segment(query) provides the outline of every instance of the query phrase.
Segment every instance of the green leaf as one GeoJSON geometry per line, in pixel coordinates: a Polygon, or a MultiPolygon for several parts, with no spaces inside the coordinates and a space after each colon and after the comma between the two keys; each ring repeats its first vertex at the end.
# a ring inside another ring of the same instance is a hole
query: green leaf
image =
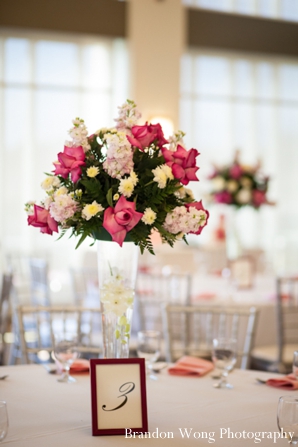
{"type": "Polygon", "coordinates": [[[107,201],[109,205],[109,206],[113,207],[113,191],[111,187],[108,191],[108,192],[106,196],[107,201]]]}
{"type": "Polygon", "coordinates": [[[75,248],[77,249],[83,242],[86,238],[87,238],[88,234],[87,232],[84,232],[80,238],[75,248]]]}
{"type": "Polygon", "coordinates": [[[127,320],[126,316],[124,315],[122,315],[119,320],[119,325],[122,326],[126,324],[127,320]]]}

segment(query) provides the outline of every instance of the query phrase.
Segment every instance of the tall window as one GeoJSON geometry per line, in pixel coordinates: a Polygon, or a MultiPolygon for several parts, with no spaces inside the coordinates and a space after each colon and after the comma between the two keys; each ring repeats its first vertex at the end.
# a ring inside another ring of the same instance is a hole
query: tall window
{"type": "MultiPolygon", "coordinates": [[[[287,256],[298,262],[298,217],[297,198],[298,182],[297,178],[298,154],[297,148],[298,134],[298,59],[274,59],[207,51],[191,51],[184,55],[181,67],[181,108],[180,126],[187,132],[186,141],[199,149],[202,168],[199,172],[200,182],[198,187],[201,191],[199,195],[208,191],[208,175],[212,169],[212,163],[226,163],[232,160],[235,150],[240,149],[243,163],[251,163],[260,158],[264,171],[271,175],[272,180],[270,184],[269,196],[276,201],[276,207],[266,207],[257,214],[247,210],[243,210],[240,230],[245,245],[253,245],[256,241],[266,249],[283,249],[287,256]]],[[[218,212],[216,206],[212,216],[218,212]]]]}
{"type": "Polygon", "coordinates": [[[183,0],[183,3],[189,6],[197,7],[201,8],[241,14],[260,16],[270,18],[293,21],[298,21],[298,2],[295,0],[183,0]]]}
{"type": "MultiPolygon", "coordinates": [[[[81,38],[50,35],[40,35],[9,33],[0,33],[0,114],[1,118],[0,147],[0,198],[1,212],[0,217],[1,245],[5,250],[28,249],[39,247],[49,247],[53,245],[53,239],[27,228],[24,207],[26,201],[44,198],[40,185],[44,177],[43,172],[51,171],[58,152],[63,151],[63,144],[67,137],[67,131],[72,125],[72,119],[78,116],[84,119],[90,133],[101,127],[113,125],[113,119],[117,112],[117,106],[124,102],[128,95],[128,67],[126,45],[122,39],[81,38]]],[[[66,238],[59,242],[60,250],[66,242],[66,238]]]]}

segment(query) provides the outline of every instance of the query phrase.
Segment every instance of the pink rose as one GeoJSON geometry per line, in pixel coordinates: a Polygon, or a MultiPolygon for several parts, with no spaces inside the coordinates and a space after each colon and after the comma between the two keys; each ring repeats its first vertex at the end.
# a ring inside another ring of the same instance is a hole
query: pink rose
{"type": "Polygon", "coordinates": [[[191,180],[198,181],[198,179],[195,174],[198,169],[199,169],[196,165],[196,158],[199,154],[196,149],[192,149],[188,151],[179,144],[175,153],[162,147],[162,153],[167,165],[172,168],[172,172],[175,178],[180,180],[183,185],[187,185],[191,180]]]}
{"type": "Polygon", "coordinates": [[[216,202],[219,203],[228,204],[232,203],[232,195],[227,191],[223,191],[221,192],[215,193],[214,197],[216,202]]]}
{"type": "Polygon", "coordinates": [[[241,176],[243,172],[243,170],[240,165],[236,164],[234,164],[229,170],[229,172],[230,176],[234,179],[239,179],[241,176]]]}
{"type": "Polygon", "coordinates": [[[59,162],[54,163],[55,168],[54,175],[60,175],[66,179],[71,172],[71,178],[74,183],[78,181],[81,175],[81,167],[86,165],[84,161],[85,159],[85,154],[82,146],[74,147],[70,147],[64,146],[64,153],[60,152],[58,155],[59,162]]]}
{"type": "Polygon", "coordinates": [[[104,214],[103,227],[112,235],[112,240],[116,242],[121,246],[122,245],[127,233],[134,227],[136,226],[144,214],[135,210],[135,202],[130,202],[126,200],[124,196],[121,196],[116,205],[115,208],[110,207],[105,210],[104,214]]]}
{"type": "Polygon", "coordinates": [[[202,201],[198,202],[196,202],[185,204],[185,208],[186,207],[188,211],[190,207],[193,207],[197,209],[197,210],[201,210],[205,212],[206,214],[206,220],[204,224],[205,225],[200,226],[197,232],[192,232],[192,231],[189,233],[197,234],[201,234],[202,231],[205,226],[207,225],[209,217],[209,211],[204,208],[202,204],[202,201]]]}
{"type": "Polygon", "coordinates": [[[50,214],[49,211],[44,208],[37,205],[34,205],[34,214],[28,216],[28,225],[32,225],[32,226],[40,228],[40,232],[52,235],[53,231],[58,232],[58,224],[50,214]]]}
{"type": "Polygon", "coordinates": [[[138,147],[142,151],[152,143],[156,140],[157,146],[161,148],[163,145],[169,143],[165,138],[160,124],[148,124],[146,121],[145,125],[140,126],[136,125],[131,128],[132,136],[127,135],[127,138],[131,145],[138,147]]]}
{"type": "Polygon", "coordinates": [[[263,204],[267,203],[266,194],[266,192],[257,190],[254,190],[253,193],[253,202],[254,206],[258,208],[259,207],[263,204]]]}

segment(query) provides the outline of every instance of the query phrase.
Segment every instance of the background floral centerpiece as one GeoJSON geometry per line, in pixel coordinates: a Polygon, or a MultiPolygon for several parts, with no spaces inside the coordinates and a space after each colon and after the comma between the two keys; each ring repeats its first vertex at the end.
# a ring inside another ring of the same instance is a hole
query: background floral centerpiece
{"type": "Polygon", "coordinates": [[[260,208],[263,204],[272,204],[267,197],[269,178],[270,177],[263,174],[260,163],[258,162],[254,165],[247,165],[240,162],[239,152],[237,151],[234,159],[231,164],[222,166],[221,167],[215,166],[213,172],[209,178],[211,181],[211,190],[210,195],[213,202],[229,205],[233,205],[237,208],[245,206],[250,206],[256,209],[260,208]]]}
{"type": "Polygon", "coordinates": [[[199,154],[196,149],[186,150],[182,141],[183,133],[179,131],[166,141],[160,124],[136,124],[141,115],[133,101],[129,100],[119,108],[119,115],[114,128],[103,128],[88,136],[87,129],[83,120],[79,118],[73,119],[73,126],[69,132],[71,140],[66,141],[63,152],[59,152],[52,173],[47,174],[41,185],[46,195],[40,204],[28,202],[26,208],[28,215],[28,224],[39,228],[42,233],[52,234],[59,231],[62,237],[69,229],[71,236],[79,236],[77,247],[89,236],[101,240],[113,240],[121,246],[126,239],[138,245],[143,253],[146,248],[153,254],[153,248],[150,237],[153,229],[158,231],[163,241],[171,245],[177,240],[189,233],[200,234],[208,219],[208,212],[204,208],[201,201],[195,201],[192,192],[186,187],[190,181],[198,181],[196,159],[199,154]]]}

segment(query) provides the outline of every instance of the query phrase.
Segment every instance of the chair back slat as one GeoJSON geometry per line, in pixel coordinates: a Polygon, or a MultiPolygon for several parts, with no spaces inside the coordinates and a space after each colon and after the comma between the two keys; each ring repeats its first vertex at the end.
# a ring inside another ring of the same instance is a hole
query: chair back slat
{"type": "Polygon", "coordinates": [[[150,329],[162,331],[162,326],[161,305],[164,303],[187,305],[190,301],[191,279],[190,275],[186,273],[180,273],[160,274],[139,272],[137,277],[135,314],[134,318],[135,324],[139,330],[150,330],[150,329]]]}
{"type": "Polygon", "coordinates": [[[244,369],[249,367],[250,354],[253,346],[258,311],[254,308],[247,309],[221,308],[211,308],[195,306],[176,306],[169,304],[164,304],[162,310],[164,333],[166,344],[166,357],[168,362],[174,361],[183,355],[190,355],[211,358],[213,338],[223,337],[227,337],[236,339],[238,343],[237,353],[238,359],[238,366],[244,369]],[[177,326],[177,315],[179,315],[181,324],[177,326]]]}
{"type": "Polygon", "coordinates": [[[30,281],[30,285],[31,301],[32,305],[39,305],[48,306],[51,304],[49,283],[48,276],[48,263],[46,259],[40,258],[29,258],[30,281]]]}
{"type": "Polygon", "coordinates": [[[101,312],[99,308],[93,308],[77,306],[18,306],[16,310],[18,321],[18,333],[15,340],[19,340],[23,363],[32,363],[40,362],[38,355],[41,350],[52,352],[54,345],[55,337],[55,333],[59,333],[65,336],[70,333],[75,334],[78,339],[78,343],[79,351],[86,356],[95,355],[98,357],[101,351],[101,312]]]}
{"type": "Polygon", "coordinates": [[[290,344],[292,345],[297,344],[298,349],[298,277],[287,276],[289,277],[279,277],[276,281],[277,299],[276,304],[277,326],[277,333],[278,353],[277,364],[280,371],[288,368],[288,366],[284,364],[284,353],[286,346],[290,344]]]}

